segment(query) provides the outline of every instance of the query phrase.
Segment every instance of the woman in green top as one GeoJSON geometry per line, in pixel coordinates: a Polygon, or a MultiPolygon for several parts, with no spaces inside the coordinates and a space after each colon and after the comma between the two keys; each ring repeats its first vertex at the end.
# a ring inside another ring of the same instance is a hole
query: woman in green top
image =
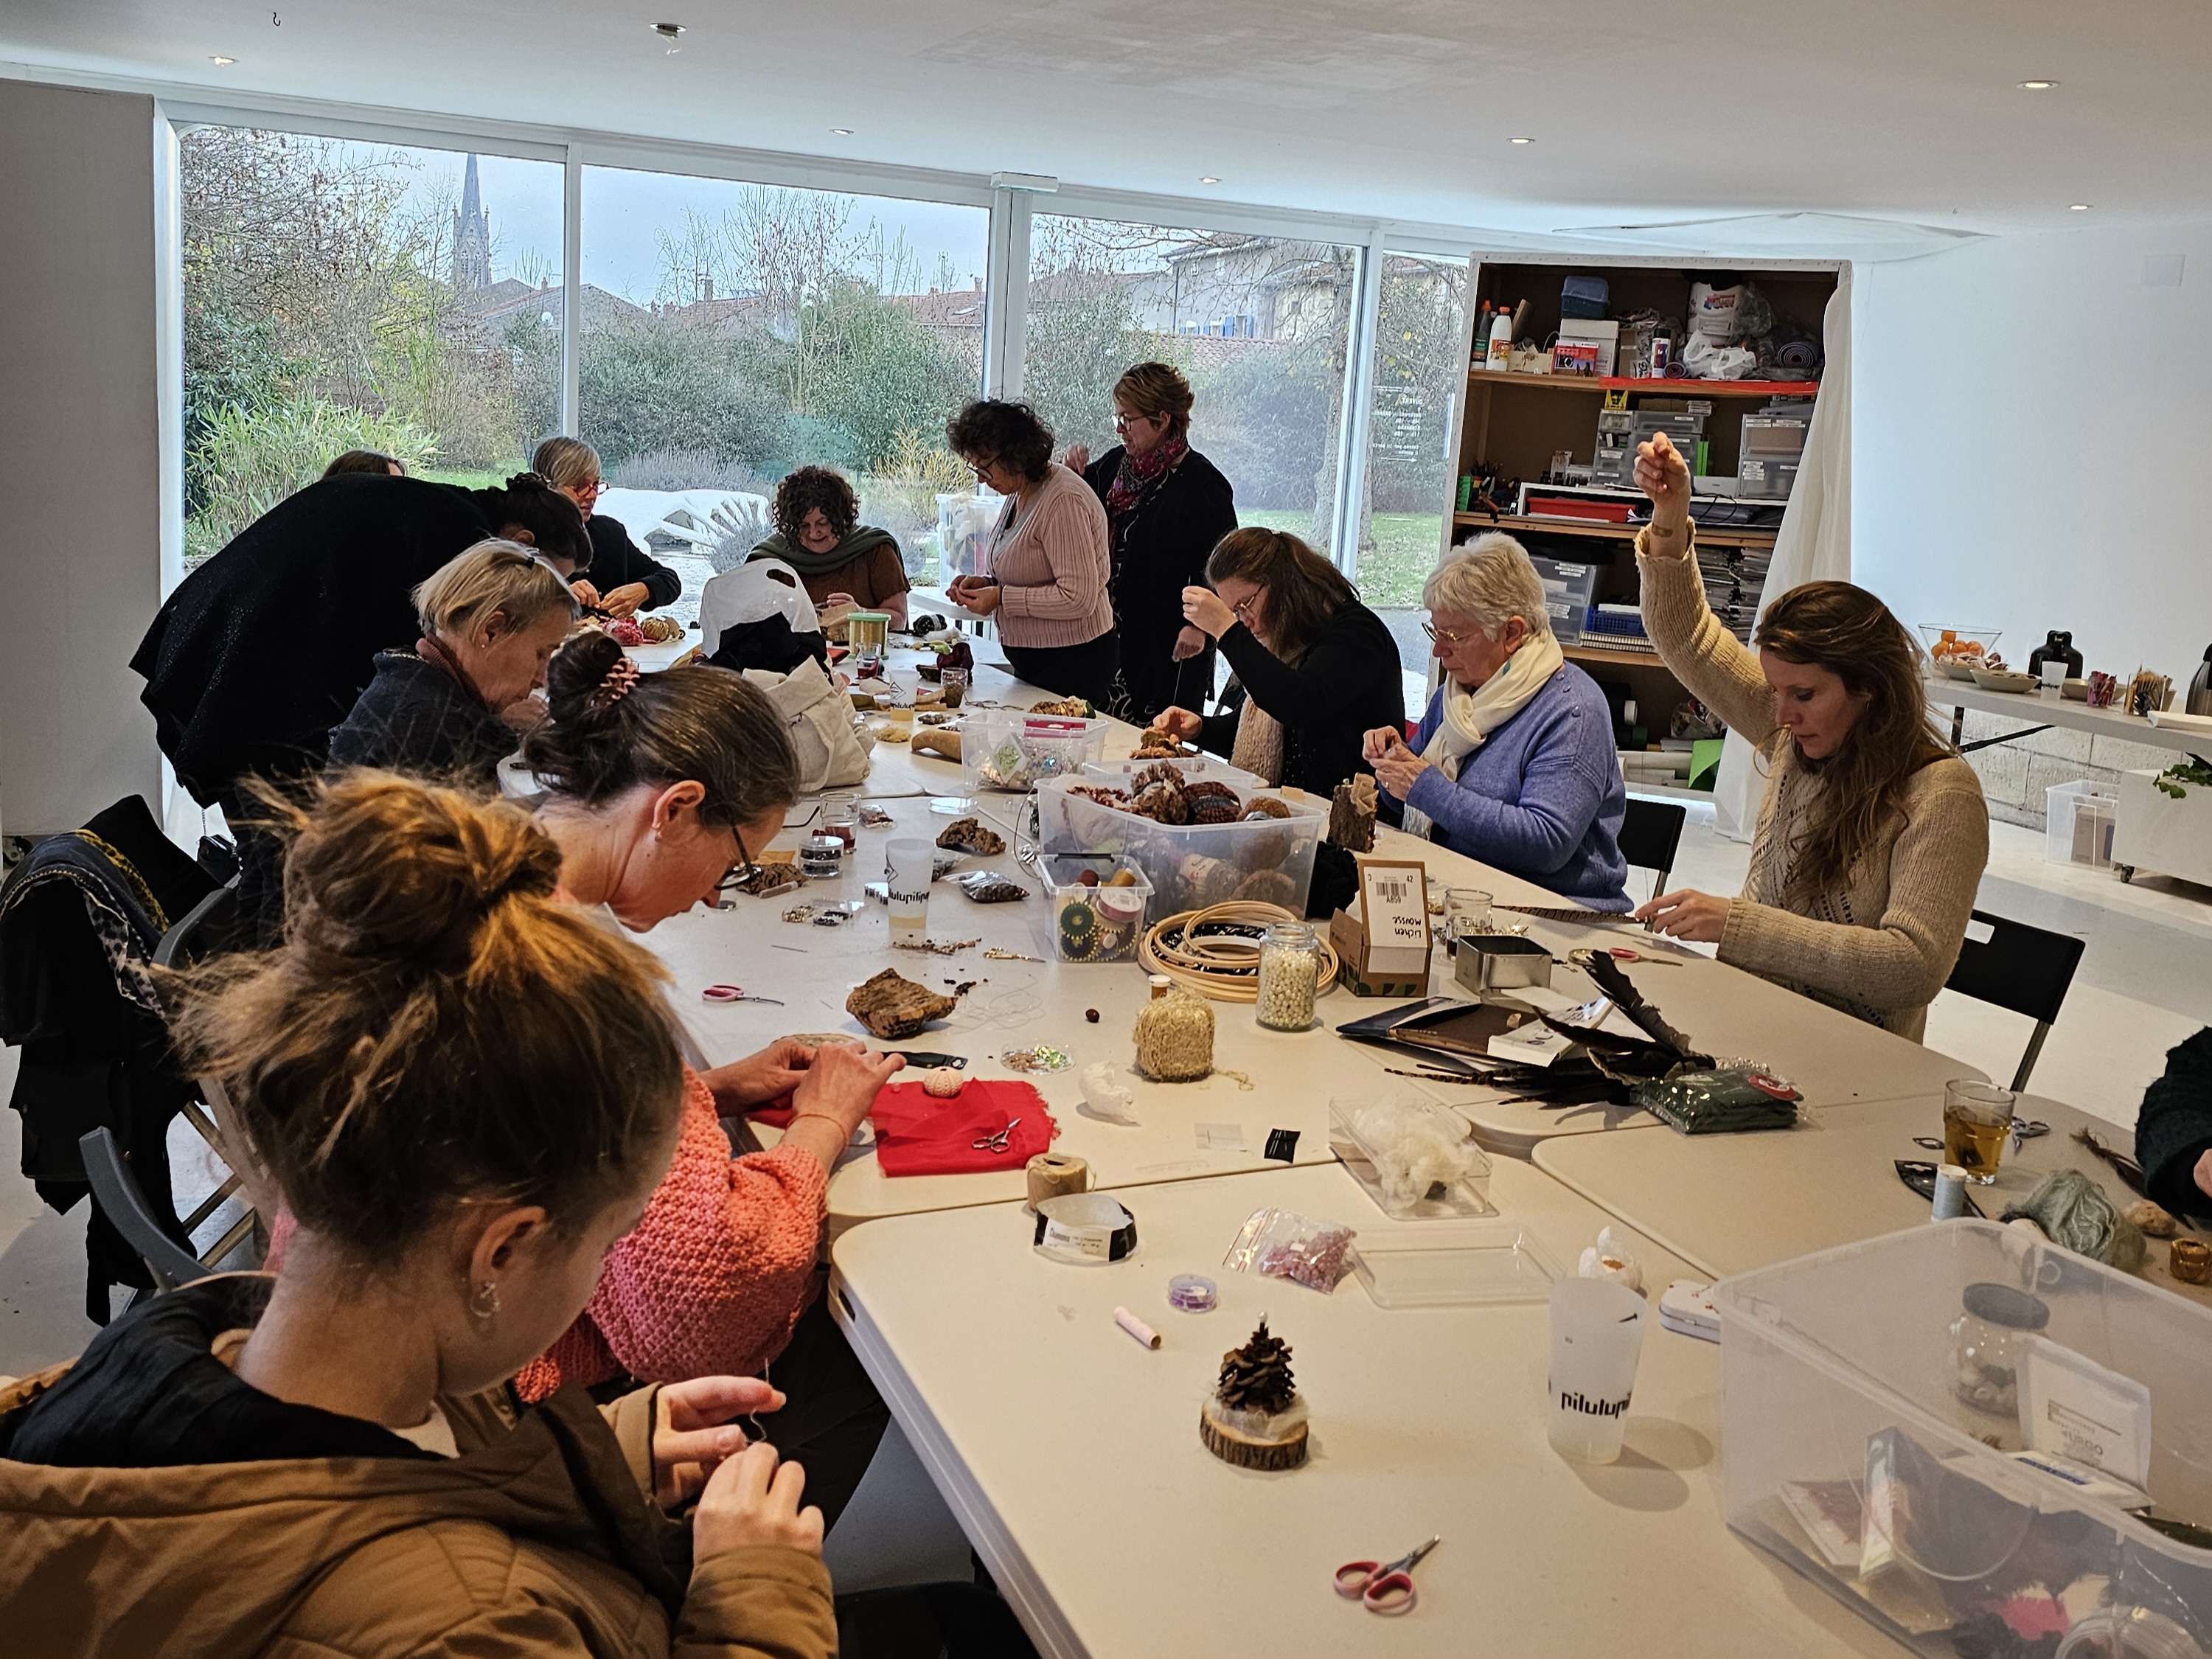
{"type": "Polygon", "coordinates": [[[907,622],[908,583],[898,544],[887,531],[859,524],[860,502],[850,483],[835,470],[811,465],[797,469],[778,483],[771,508],[776,532],[757,545],[750,558],[775,557],[793,566],[817,607],[855,607],[888,612],[893,629],[903,629],[907,622]]]}

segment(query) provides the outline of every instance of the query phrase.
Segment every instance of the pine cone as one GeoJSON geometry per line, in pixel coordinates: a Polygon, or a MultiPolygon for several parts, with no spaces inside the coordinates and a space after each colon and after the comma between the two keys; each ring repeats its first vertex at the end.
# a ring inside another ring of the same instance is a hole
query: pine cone
{"type": "Polygon", "coordinates": [[[1224,1406],[1235,1409],[1279,1413],[1288,1408],[1296,1394],[1290,1359],[1291,1350],[1283,1340],[1270,1334],[1263,1317],[1249,1343],[1224,1354],[1216,1395],[1224,1406]]]}

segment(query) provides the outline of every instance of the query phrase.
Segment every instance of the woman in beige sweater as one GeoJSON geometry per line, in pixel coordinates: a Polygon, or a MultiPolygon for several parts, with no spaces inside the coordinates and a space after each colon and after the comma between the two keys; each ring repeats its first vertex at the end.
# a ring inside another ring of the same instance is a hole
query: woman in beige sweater
{"type": "Polygon", "coordinates": [[[1929,726],[1917,646],[1879,599],[1848,582],[1808,582],[1776,599],[1759,623],[1755,657],[1713,615],[1705,600],[1688,512],[1692,479],[1681,458],[1663,434],[1639,448],[1636,479],[1655,504],[1651,525],[1637,538],[1644,623],[1668,666],[1695,696],[1757,748],[1768,776],[1742,896],[1731,899],[1686,889],[1658,896],[1636,914],[1659,931],[1686,939],[1718,943],[1720,958],[1915,1041],[1923,1034],[1927,1007],[1950,975],[1988,853],[1988,817],[1976,775],[1929,726]]]}

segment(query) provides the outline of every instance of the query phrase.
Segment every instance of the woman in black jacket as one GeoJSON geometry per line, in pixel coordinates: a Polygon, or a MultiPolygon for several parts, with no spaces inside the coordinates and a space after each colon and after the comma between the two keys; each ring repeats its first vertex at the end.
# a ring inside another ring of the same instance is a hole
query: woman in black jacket
{"type": "Polygon", "coordinates": [[[1204,582],[1206,561],[1218,542],[1237,527],[1232,487],[1224,476],[1187,441],[1194,397],[1185,375],[1172,366],[1155,362],[1136,364],[1112,388],[1115,427],[1123,441],[1091,462],[1082,447],[1071,447],[1065,464],[1085,477],[1108,512],[1111,557],[1110,592],[1120,644],[1120,670],[1112,713],[1141,724],[1171,705],[1206,701],[1214,683],[1213,641],[1183,617],[1182,590],[1204,582]]]}
{"type": "Polygon", "coordinates": [[[577,569],[574,584],[580,601],[614,618],[626,617],[672,603],[682,593],[681,578],[672,568],[653,559],[631,538],[623,523],[593,510],[604,487],[598,452],[580,440],[564,436],[545,440],[533,454],[532,468],[575,505],[583,517],[592,552],[588,567],[577,569]]]}
{"type": "Polygon", "coordinates": [[[2212,1027],[2200,1030],[2169,1051],[2165,1073],[2149,1085],[2142,1104],[2136,1130],[2136,1156],[2144,1172],[2148,1197],[2177,1215],[2212,1218],[2212,1027]]]}
{"type": "Polygon", "coordinates": [[[1363,734],[1369,727],[1404,725],[1403,682],[1395,640],[1377,616],[1361,603],[1353,585],[1323,556],[1294,536],[1255,526],[1233,532],[1213,550],[1206,568],[1212,586],[1188,586],[1182,595],[1185,617],[1218,642],[1236,678],[1227,710],[1208,719],[1182,707],[1163,710],[1156,723],[1179,738],[1192,739],[1270,782],[1328,796],[1340,782],[1370,769],[1363,757],[1363,734]]]}

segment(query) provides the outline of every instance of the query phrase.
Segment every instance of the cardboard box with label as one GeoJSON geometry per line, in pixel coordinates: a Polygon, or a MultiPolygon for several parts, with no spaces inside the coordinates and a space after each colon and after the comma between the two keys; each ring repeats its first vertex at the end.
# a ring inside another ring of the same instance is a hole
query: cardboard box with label
{"type": "Polygon", "coordinates": [[[1330,940],[1340,958],[1339,982],[1358,997],[1418,997],[1427,994],[1431,963],[1431,939],[1427,912],[1425,868],[1417,860],[1358,859],[1358,890],[1352,908],[1336,912],[1330,922],[1330,940]]]}

